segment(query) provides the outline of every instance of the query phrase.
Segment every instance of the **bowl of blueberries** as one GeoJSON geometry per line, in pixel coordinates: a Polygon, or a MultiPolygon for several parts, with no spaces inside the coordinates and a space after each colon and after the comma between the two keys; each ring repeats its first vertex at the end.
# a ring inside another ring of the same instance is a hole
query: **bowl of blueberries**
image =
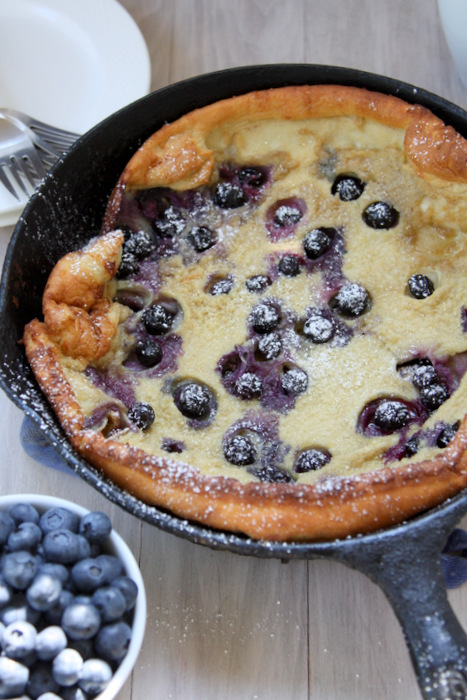
{"type": "Polygon", "coordinates": [[[128,546],[114,530],[107,514],[99,511],[89,511],[69,501],[41,495],[20,494],[0,497],[0,699],[41,700],[110,700],[115,697],[131,673],[143,641],[146,619],[146,599],[144,585],[138,565],[128,546]]]}

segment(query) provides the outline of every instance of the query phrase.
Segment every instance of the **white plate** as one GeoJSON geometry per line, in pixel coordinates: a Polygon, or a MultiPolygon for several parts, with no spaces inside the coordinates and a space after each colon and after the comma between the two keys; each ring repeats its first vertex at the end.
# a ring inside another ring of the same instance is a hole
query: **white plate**
{"type": "MultiPolygon", "coordinates": [[[[150,58],[141,32],[128,12],[115,0],[0,0],[0,107],[17,109],[52,125],[82,134],[114,112],[146,94],[150,87],[150,58]]],[[[27,200],[20,203],[1,187],[0,192],[0,226],[15,224],[27,200]]]]}

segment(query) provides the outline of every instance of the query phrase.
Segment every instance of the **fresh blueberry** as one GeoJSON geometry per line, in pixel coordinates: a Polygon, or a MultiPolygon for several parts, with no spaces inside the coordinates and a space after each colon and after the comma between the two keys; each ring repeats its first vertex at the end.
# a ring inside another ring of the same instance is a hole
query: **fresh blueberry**
{"type": "Polygon", "coordinates": [[[129,229],[124,229],[124,238],[123,251],[132,254],[139,260],[141,260],[149,256],[155,249],[157,245],[157,242],[153,232],[143,230],[133,231],[129,229]]]}
{"type": "Polygon", "coordinates": [[[106,513],[99,511],[92,511],[84,515],[80,521],[79,532],[88,540],[92,543],[104,543],[112,531],[112,526],[110,518],[106,513]]]}
{"type": "Polygon", "coordinates": [[[46,622],[50,625],[58,625],[60,624],[64,609],[70,605],[74,598],[73,592],[64,588],[61,593],[58,601],[53,607],[46,611],[44,615],[46,622]]]}
{"type": "Polygon", "coordinates": [[[47,561],[64,564],[69,564],[75,562],[79,559],[81,551],[80,541],[77,534],[66,529],[57,529],[51,531],[44,536],[42,544],[47,561]]]}
{"type": "Polygon", "coordinates": [[[180,384],[175,390],[173,395],[175,404],[180,412],[187,418],[200,419],[207,418],[210,412],[212,395],[207,386],[195,381],[188,381],[180,384]]]}
{"type": "Polygon", "coordinates": [[[38,662],[31,670],[26,691],[28,696],[34,700],[36,700],[43,694],[48,692],[57,693],[59,692],[59,687],[52,675],[52,671],[49,663],[45,662],[38,662]]]}
{"type": "Polygon", "coordinates": [[[316,471],[322,469],[330,461],[331,457],[330,453],[316,448],[307,448],[299,453],[294,464],[294,471],[297,473],[305,473],[311,471],[316,471]]]}
{"type": "Polygon", "coordinates": [[[255,305],[250,313],[249,320],[253,328],[257,333],[262,334],[268,333],[277,327],[281,319],[281,315],[278,309],[273,305],[265,302],[255,305]]]}
{"type": "Polygon", "coordinates": [[[2,574],[4,579],[7,584],[18,590],[25,590],[30,584],[36,575],[38,567],[38,560],[30,551],[21,550],[11,553],[7,553],[2,560],[2,574]]]}
{"type": "Polygon", "coordinates": [[[78,591],[85,593],[91,593],[101,586],[107,584],[105,563],[97,558],[88,558],[80,561],[75,564],[71,571],[71,578],[78,591]]]}
{"type": "Polygon", "coordinates": [[[101,554],[95,558],[95,562],[102,567],[104,574],[104,580],[105,584],[111,584],[117,576],[121,576],[124,572],[124,568],[122,562],[117,556],[109,554],[101,554]]]}
{"type": "Polygon", "coordinates": [[[9,603],[0,610],[0,621],[7,626],[10,624],[20,621],[27,621],[34,625],[37,624],[40,617],[40,612],[31,608],[28,604],[24,593],[18,592],[13,594],[9,603]]]}
{"type": "Polygon", "coordinates": [[[0,511],[0,546],[3,546],[7,541],[9,534],[14,531],[15,527],[15,522],[9,513],[5,511],[0,511]]]}
{"type": "Polygon", "coordinates": [[[133,609],[134,605],[135,605],[138,593],[138,589],[137,585],[133,579],[128,576],[124,575],[116,578],[112,581],[112,585],[120,590],[120,591],[124,597],[127,611],[133,609]]]}
{"type": "Polygon", "coordinates": [[[188,235],[188,240],[196,251],[201,253],[211,248],[215,244],[216,240],[214,232],[209,228],[205,226],[197,226],[192,229],[188,235]]]}
{"type": "Polygon", "coordinates": [[[161,217],[154,221],[154,227],[157,234],[164,238],[172,238],[183,233],[186,223],[185,218],[180,210],[172,206],[168,206],[161,217]]]}
{"type": "Polygon", "coordinates": [[[411,296],[417,299],[424,299],[432,295],[434,291],[434,285],[431,279],[427,276],[423,274],[414,274],[409,278],[408,283],[408,288],[411,296]]]}
{"type": "Polygon", "coordinates": [[[246,185],[258,189],[264,185],[267,179],[266,173],[261,169],[257,167],[251,166],[244,166],[238,173],[238,179],[241,185],[246,185]]]}
{"type": "Polygon", "coordinates": [[[362,215],[363,220],[367,226],[373,229],[390,229],[396,226],[399,221],[399,212],[389,203],[385,201],[376,201],[367,206],[362,215]]]}
{"type": "Polygon", "coordinates": [[[329,250],[336,232],[334,228],[321,227],[312,230],[307,233],[303,240],[303,245],[306,256],[312,260],[316,260],[329,250]]]}
{"type": "Polygon", "coordinates": [[[80,678],[83,665],[83,660],[80,654],[75,649],[69,648],[65,648],[53,659],[52,666],[52,675],[54,679],[60,686],[67,687],[75,685],[80,678]]]}
{"type": "Polygon", "coordinates": [[[303,333],[306,338],[317,344],[325,343],[333,338],[335,331],[335,327],[332,319],[325,315],[322,311],[316,310],[309,315],[303,326],[303,333]]]}
{"type": "Polygon", "coordinates": [[[105,625],[100,629],[96,636],[94,644],[97,654],[104,659],[112,662],[121,660],[126,655],[131,639],[131,629],[127,623],[120,621],[111,624],[105,625]]]}
{"type": "Polygon", "coordinates": [[[161,304],[154,304],[143,311],[142,319],[143,325],[149,334],[158,336],[166,334],[171,330],[174,320],[174,315],[171,311],[161,304]]]}
{"type": "Polygon", "coordinates": [[[17,503],[10,508],[8,512],[11,517],[14,521],[17,527],[21,522],[32,522],[38,524],[40,517],[38,512],[35,507],[28,503],[17,503]]]}
{"type": "Polygon", "coordinates": [[[78,531],[79,521],[79,516],[68,508],[60,507],[55,507],[47,510],[41,517],[39,523],[41,530],[45,534],[57,529],[66,529],[76,533],[78,531]]]}
{"type": "Polygon", "coordinates": [[[76,650],[81,656],[84,660],[95,657],[94,643],[93,645],[93,638],[89,639],[69,640],[68,647],[76,650]]]}
{"type": "Polygon", "coordinates": [[[158,341],[152,338],[146,338],[137,343],[135,350],[138,361],[145,367],[150,368],[156,366],[161,362],[163,355],[162,347],[158,341]]]}
{"type": "Polygon", "coordinates": [[[12,591],[10,585],[4,580],[3,576],[0,576],[0,609],[4,608],[8,604],[10,603],[12,596],[12,591]]]}
{"type": "Polygon", "coordinates": [[[38,659],[42,661],[50,661],[67,646],[67,638],[62,628],[57,625],[51,625],[39,631],[36,638],[35,649],[38,659]]]}
{"type": "Polygon", "coordinates": [[[281,337],[278,332],[272,332],[261,336],[258,341],[257,350],[258,359],[265,361],[269,361],[276,358],[281,354],[283,345],[281,337]]]}
{"type": "Polygon", "coordinates": [[[217,185],[215,190],[213,199],[215,204],[222,209],[232,209],[240,207],[247,203],[248,198],[242,188],[229,182],[222,182],[217,185]]]}
{"type": "Polygon", "coordinates": [[[95,659],[89,659],[84,662],[80,679],[78,683],[80,688],[86,693],[93,697],[103,691],[107,686],[112,677],[112,670],[109,664],[100,659],[93,658],[95,659]]]}
{"type": "Polygon", "coordinates": [[[260,397],[262,393],[262,383],[260,378],[253,372],[244,372],[235,383],[235,392],[238,397],[245,400],[248,400],[260,397]]]}
{"type": "Polygon", "coordinates": [[[460,426],[460,421],[456,421],[455,423],[446,425],[441,431],[438,436],[437,441],[437,446],[440,448],[446,448],[455,436],[460,426]]]}
{"type": "Polygon", "coordinates": [[[369,310],[371,306],[371,298],[369,293],[363,286],[356,283],[348,283],[341,288],[331,301],[331,306],[344,316],[353,318],[361,316],[369,310]]]}
{"type": "Polygon", "coordinates": [[[95,606],[91,604],[78,603],[73,602],[64,610],[61,622],[61,625],[68,638],[75,639],[89,639],[95,636],[101,625],[101,617],[99,612],[95,606]]]}
{"type": "Polygon", "coordinates": [[[388,399],[379,403],[374,415],[374,423],[382,430],[387,433],[392,433],[403,428],[410,421],[410,413],[405,404],[397,400],[392,400],[388,399]]]}
{"type": "Polygon", "coordinates": [[[286,276],[291,277],[297,276],[300,272],[300,261],[298,257],[294,255],[289,254],[285,254],[280,260],[278,264],[278,270],[286,276]]]}
{"type": "Polygon", "coordinates": [[[36,641],[37,633],[36,628],[30,623],[26,621],[16,621],[5,627],[2,638],[2,649],[5,655],[16,660],[20,660],[27,656],[34,650],[36,641]]]}
{"type": "Polygon", "coordinates": [[[42,612],[48,610],[53,607],[58,603],[62,589],[62,585],[59,579],[55,578],[48,574],[44,573],[38,573],[26,592],[26,598],[30,606],[34,609],[42,612]]]}
{"type": "Polygon", "coordinates": [[[256,449],[251,439],[244,435],[237,434],[225,441],[223,447],[223,452],[227,461],[236,466],[244,466],[252,464],[256,461],[257,453],[256,449]]]}
{"type": "Polygon", "coordinates": [[[96,607],[100,614],[103,622],[113,622],[122,617],[126,609],[126,602],[124,596],[118,588],[112,585],[102,587],[95,591],[91,599],[92,604],[96,607]]]}
{"type": "Polygon", "coordinates": [[[208,291],[212,296],[216,296],[225,294],[229,294],[233,288],[234,284],[234,279],[230,276],[222,277],[216,278],[210,283],[208,287],[208,291]]]}
{"type": "Polygon", "coordinates": [[[151,405],[145,402],[137,402],[128,409],[128,419],[141,430],[146,430],[150,428],[155,419],[155,412],[151,405]]]}
{"type": "Polygon", "coordinates": [[[359,178],[353,175],[347,174],[339,174],[335,179],[332,185],[331,192],[334,196],[337,194],[342,201],[350,201],[358,199],[362,194],[366,184],[359,178]]]}
{"type": "Polygon", "coordinates": [[[25,692],[29,677],[29,669],[22,664],[5,656],[0,656],[0,698],[18,698],[25,692]]]}
{"type": "Polygon", "coordinates": [[[265,290],[268,286],[272,284],[272,280],[266,275],[259,274],[251,277],[246,280],[246,284],[247,290],[251,292],[260,293],[265,290]]]}
{"type": "Polygon", "coordinates": [[[18,526],[16,530],[10,533],[7,543],[10,551],[26,550],[35,551],[42,538],[42,533],[40,528],[36,523],[30,522],[23,522],[18,526]]]}
{"type": "Polygon", "coordinates": [[[292,226],[298,223],[302,219],[303,214],[299,207],[292,204],[280,204],[274,212],[273,220],[275,225],[282,228],[292,226]]]}
{"type": "Polygon", "coordinates": [[[443,385],[439,384],[434,384],[422,388],[420,392],[420,398],[425,408],[431,411],[435,410],[441,406],[449,397],[449,393],[443,385]]]}
{"type": "Polygon", "coordinates": [[[292,367],[284,366],[281,376],[281,385],[285,394],[295,396],[304,393],[308,386],[308,376],[305,370],[298,367],[292,367]]]}

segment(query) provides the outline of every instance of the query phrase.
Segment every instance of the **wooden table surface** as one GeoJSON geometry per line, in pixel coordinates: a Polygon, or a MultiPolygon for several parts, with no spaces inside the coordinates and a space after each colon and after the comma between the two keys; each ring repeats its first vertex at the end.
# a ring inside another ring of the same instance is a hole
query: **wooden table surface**
{"type": "MultiPolygon", "coordinates": [[[[133,674],[118,696],[118,700],[306,700],[412,700],[420,697],[399,625],[382,592],[363,575],[332,561],[293,561],[287,565],[275,560],[261,560],[211,550],[160,531],[122,511],[73,474],[62,473],[37,464],[25,454],[18,440],[22,414],[1,392],[0,419],[3,430],[0,482],[0,493],[44,493],[72,499],[88,508],[105,510],[140,562],[148,597],[148,619],[144,644],[133,674]]],[[[439,22],[436,0],[121,0],[144,34],[152,62],[152,90],[197,74],[241,65],[289,62],[348,66],[390,76],[430,90],[467,109],[467,92],[458,80],[439,22]]],[[[448,594],[461,623],[467,627],[467,585],[448,594]]],[[[0,228],[0,250],[3,258],[13,227],[0,228]]]]}

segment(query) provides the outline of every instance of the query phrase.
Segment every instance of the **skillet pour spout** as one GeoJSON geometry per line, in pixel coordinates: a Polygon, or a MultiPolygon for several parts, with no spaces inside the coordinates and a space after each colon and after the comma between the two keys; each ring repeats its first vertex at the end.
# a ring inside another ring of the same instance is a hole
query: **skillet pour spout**
{"type": "Polygon", "coordinates": [[[280,64],[237,68],[197,77],[163,88],[120,110],[80,138],[52,169],[28,204],[13,234],[6,257],[0,289],[0,319],[3,335],[2,356],[0,360],[0,384],[10,399],[34,421],[68,466],[107,498],[135,516],[167,532],[214,549],[263,558],[300,559],[332,558],[364,573],[384,591],[402,627],[423,698],[431,700],[467,699],[467,637],[449,605],[439,563],[441,551],[451,530],[467,511],[467,494],[463,493],[433,510],[402,525],[369,535],[331,542],[289,543],[255,541],[235,534],[222,532],[178,518],[169,512],[146,506],[128,493],[106,480],[72,448],[35,381],[18,339],[22,337],[24,325],[40,314],[43,289],[53,265],[68,251],[82,246],[100,231],[108,199],[122,170],[134,152],[154,130],[194,109],[225,98],[252,91],[289,85],[324,84],[350,85],[399,96],[406,101],[426,106],[445,122],[467,137],[467,113],[442,98],[399,81],[361,71],[321,65],[280,64]]]}

